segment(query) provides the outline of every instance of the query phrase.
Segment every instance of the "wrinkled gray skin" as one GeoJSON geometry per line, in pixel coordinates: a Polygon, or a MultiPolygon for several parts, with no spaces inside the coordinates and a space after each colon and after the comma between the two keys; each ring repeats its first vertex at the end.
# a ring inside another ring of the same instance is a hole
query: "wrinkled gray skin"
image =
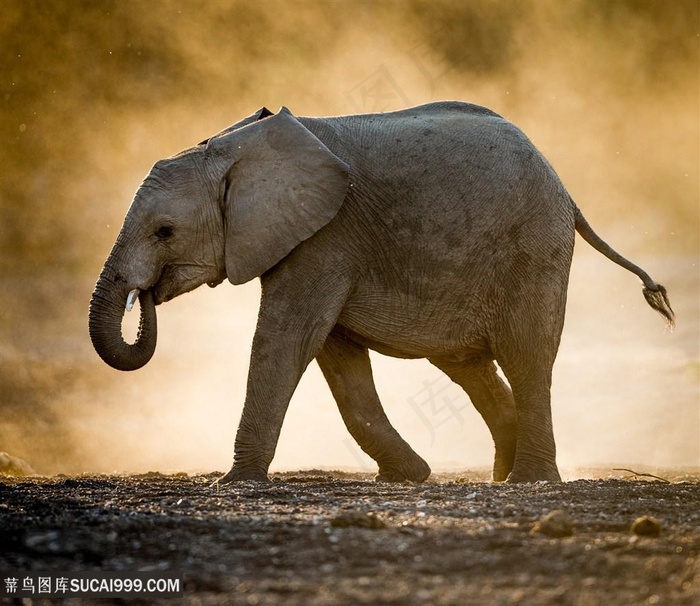
{"type": "Polygon", "coordinates": [[[385,415],[374,386],[368,349],[403,358],[426,358],[465,390],[490,429],[495,445],[494,480],[516,482],[559,480],[550,412],[550,378],[561,335],[575,231],[609,258],[641,277],[647,302],[673,322],[665,291],[644,272],[617,254],[594,234],[548,163],[520,130],[495,113],[478,106],[446,101],[392,113],[325,118],[296,118],[284,108],[276,116],[264,109],[199,145],[156,164],[139,188],[95,289],[90,310],[90,333],[96,350],[108,364],[125,371],[145,365],[156,347],[155,306],[206,283],[213,287],[227,278],[236,285],[261,277],[262,298],[251,357],[246,399],[236,439],[233,467],[220,481],[266,480],[289,400],[308,364],[316,358],[333,393],[346,426],[363,450],[378,463],[380,481],[426,480],[431,469],[396,432],[385,415]],[[125,344],[121,336],[121,323],[128,292],[140,291],[142,327],[136,344],[125,344]],[[498,377],[494,360],[502,367],[509,385],[498,377]]]}

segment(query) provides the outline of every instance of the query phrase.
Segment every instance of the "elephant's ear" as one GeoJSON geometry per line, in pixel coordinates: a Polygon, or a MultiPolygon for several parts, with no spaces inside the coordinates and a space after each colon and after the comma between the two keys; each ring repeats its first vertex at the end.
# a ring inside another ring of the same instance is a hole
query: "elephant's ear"
{"type": "Polygon", "coordinates": [[[280,261],[300,243],[311,236],[333,219],[342,205],[348,186],[348,167],[286,109],[282,109],[278,114],[245,128],[244,137],[232,135],[230,145],[240,147],[236,160],[226,176],[224,200],[224,213],[226,237],[225,248],[226,269],[229,280],[234,284],[241,284],[261,275],[280,261]]]}
{"type": "MultiPolygon", "coordinates": [[[[219,133],[214,136],[221,136],[229,133],[248,125],[273,115],[273,113],[264,106],[253,114],[243,119],[228,127],[219,133]]],[[[207,145],[211,138],[203,141],[198,145],[207,145]]]]}

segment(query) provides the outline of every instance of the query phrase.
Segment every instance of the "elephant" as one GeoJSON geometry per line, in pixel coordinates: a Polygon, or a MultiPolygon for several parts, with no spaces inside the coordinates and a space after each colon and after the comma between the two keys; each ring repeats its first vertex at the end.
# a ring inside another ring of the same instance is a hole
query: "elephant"
{"type": "Polygon", "coordinates": [[[250,360],[245,401],[235,440],[233,466],[219,481],[266,480],[290,399],[306,367],[315,359],[327,381],[345,425],[360,447],[378,464],[377,481],[425,481],[431,468],[393,428],[382,407],[373,380],[369,350],[404,359],[425,358],[464,390],[486,423],[494,443],[493,480],[510,482],[559,481],[550,399],[552,371],[563,327],[568,283],[576,232],[600,253],[640,278],[647,303],[673,325],[674,317],[665,288],[613,249],[594,232],[546,159],[519,128],[486,107],[460,102],[436,102],[393,112],[329,117],[296,117],[284,106],[275,114],[265,107],[214,136],[167,159],[157,161],[136,192],[120,232],[96,284],[89,307],[89,331],[94,348],[106,363],[120,370],[135,370],[147,363],[155,351],[157,333],[155,307],[205,283],[214,288],[226,279],[236,286],[260,277],[262,294],[250,360]],[[134,343],[126,343],[121,332],[122,319],[138,297],[140,305],[140,331],[134,343]]]}

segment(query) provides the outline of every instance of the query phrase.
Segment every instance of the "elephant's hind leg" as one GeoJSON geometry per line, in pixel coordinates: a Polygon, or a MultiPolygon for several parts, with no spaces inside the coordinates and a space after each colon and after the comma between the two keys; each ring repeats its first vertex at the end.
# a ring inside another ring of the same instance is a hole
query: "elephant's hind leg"
{"type": "Polygon", "coordinates": [[[512,388],[517,412],[517,447],[513,468],[507,479],[510,483],[543,481],[562,481],[556,463],[556,449],[552,425],[551,402],[551,374],[556,348],[551,347],[552,340],[540,336],[547,334],[544,327],[538,330],[523,323],[519,326],[520,334],[513,338],[508,348],[501,348],[498,352],[498,360],[512,388]],[[533,333],[540,337],[539,342],[532,337],[533,333]],[[522,347],[526,343],[535,345],[531,347],[522,347]]]}
{"type": "Polygon", "coordinates": [[[463,388],[486,423],[494,440],[495,450],[493,473],[493,481],[505,481],[512,469],[515,458],[516,446],[517,416],[514,399],[509,387],[497,374],[495,364],[489,359],[479,356],[460,361],[431,358],[430,362],[448,375],[452,380],[463,388]]]}
{"type": "Polygon", "coordinates": [[[332,332],[316,359],[337,403],[344,422],[350,433],[363,450],[379,464],[378,481],[400,482],[406,480],[422,482],[430,475],[430,469],[426,462],[404,441],[386,417],[374,385],[368,350],[340,335],[332,332]]]}
{"type": "Polygon", "coordinates": [[[514,367],[504,364],[503,368],[512,386],[518,417],[517,442],[516,455],[513,467],[507,479],[509,483],[544,481],[562,481],[556,463],[556,448],[553,433],[550,399],[551,367],[543,363],[538,364],[534,361],[520,367],[514,367]]]}
{"type": "MultiPolygon", "coordinates": [[[[552,425],[551,396],[552,369],[556,356],[563,327],[567,280],[570,257],[553,251],[549,265],[533,270],[528,284],[517,301],[512,301],[500,323],[499,329],[490,340],[491,348],[511,387],[517,412],[517,443],[515,460],[507,481],[511,483],[543,481],[561,481],[556,461],[556,448],[552,425]],[[556,262],[563,264],[568,271],[556,273],[556,262]]],[[[572,248],[564,248],[567,253],[572,248]]]]}

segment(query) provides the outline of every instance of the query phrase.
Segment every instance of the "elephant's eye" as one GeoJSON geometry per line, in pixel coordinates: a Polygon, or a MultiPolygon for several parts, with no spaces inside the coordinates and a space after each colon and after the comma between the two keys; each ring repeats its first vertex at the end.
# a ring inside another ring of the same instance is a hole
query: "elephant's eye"
{"type": "Polygon", "coordinates": [[[166,225],[161,225],[155,232],[156,237],[162,240],[168,239],[168,238],[172,237],[174,231],[172,226],[166,225]]]}

